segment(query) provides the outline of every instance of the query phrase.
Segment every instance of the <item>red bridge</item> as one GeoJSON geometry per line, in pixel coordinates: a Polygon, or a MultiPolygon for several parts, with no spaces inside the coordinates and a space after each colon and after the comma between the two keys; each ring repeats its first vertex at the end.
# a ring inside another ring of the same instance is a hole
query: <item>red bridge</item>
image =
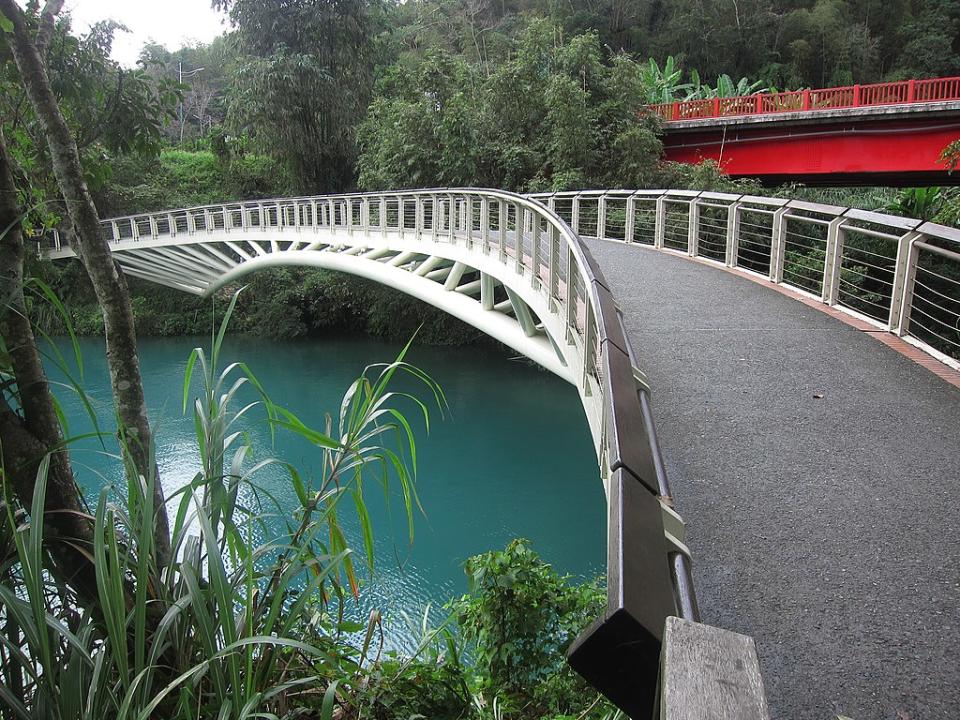
{"type": "Polygon", "coordinates": [[[664,141],[667,160],[694,164],[712,158],[732,177],[754,177],[769,185],[792,181],[821,185],[887,185],[960,184],[960,170],[950,175],[940,157],[945,146],[960,138],[960,77],[955,77],[719,98],[684,101],[650,106],[650,111],[664,119],[664,141]]]}

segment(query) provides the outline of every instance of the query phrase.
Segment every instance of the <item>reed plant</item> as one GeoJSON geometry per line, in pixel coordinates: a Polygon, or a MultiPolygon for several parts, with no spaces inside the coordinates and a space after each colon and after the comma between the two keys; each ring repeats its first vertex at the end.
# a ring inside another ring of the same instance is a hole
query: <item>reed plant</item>
{"type": "Polygon", "coordinates": [[[79,548],[96,564],[97,602],[84,605],[68,583],[48,572],[47,544],[71,540],[47,536],[44,497],[50,458],[41,461],[31,507],[20,507],[6,492],[0,517],[0,714],[4,719],[251,718],[331,717],[358,682],[380,619],[374,611],[359,634],[349,615],[350,598],[359,595],[358,554],[372,571],[374,560],[373,531],[363,492],[370,482],[398,486],[412,540],[414,515],[419,505],[415,484],[417,452],[411,409],[428,429],[432,410],[445,408],[443,392],[429,376],[405,361],[408,345],[392,363],[369,366],[344,394],[338,413],[317,430],[271,400],[250,369],[242,363],[223,364],[223,340],[237,299],[234,295],[208,350],[194,349],[188,361],[183,386],[183,409],[193,411],[199,469],[190,482],[170,495],[172,563],[160,567],[155,556],[153,486],[157,478],[130,473],[122,492],[105,486],[90,513],[95,526],[93,545],[79,548]],[[274,432],[293,432],[311,443],[322,458],[314,478],[279,460],[255,460],[243,424],[258,411],[274,432]],[[278,463],[288,476],[298,502],[279,533],[272,518],[270,496],[257,484],[257,473],[278,463]],[[356,516],[361,553],[356,552],[340,518],[349,511],[356,516]],[[413,379],[425,399],[393,389],[400,375],[413,379]]]}

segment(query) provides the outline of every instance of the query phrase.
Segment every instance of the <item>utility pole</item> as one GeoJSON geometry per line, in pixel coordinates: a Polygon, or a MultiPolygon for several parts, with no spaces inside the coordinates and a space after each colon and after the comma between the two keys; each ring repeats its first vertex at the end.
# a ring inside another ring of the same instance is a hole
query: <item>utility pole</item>
{"type": "MultiPolygon", "coordinates": [[[[196,68],[184,74],[182,60],[178,60],[179,85],[183,84],[184,77],[191,77],[205,69],[204,67],[196,68]]],[[[180,124],[179,135],[179,145],[182,145],[183,140],[185,116],[184,111],[184,104],[181,96],[181,100],[179,106],[179,120],[180,124]]]]}

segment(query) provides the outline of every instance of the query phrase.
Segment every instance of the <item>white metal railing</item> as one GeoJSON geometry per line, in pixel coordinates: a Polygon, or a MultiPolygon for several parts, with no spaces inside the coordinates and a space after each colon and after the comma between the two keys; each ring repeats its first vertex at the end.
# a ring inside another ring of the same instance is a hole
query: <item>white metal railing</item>
{"type": "MultiPolygon", "coordinates": [[[[320,230],[360,237],[378,233],[385,236],[427,238],[436,242],[463,242],[499,255],[503,262],[511,261],[513,272],[524,276],[549,299],[552,309],[562,308],[568,342],[576,345],[583,358],[582,390],[590,396],[602,391],[602,361],[598,323],[601,299],[595,286],[595,268],[587,259],[588,253],[568,225],[539,203],[519,195],[493,190],[463,189],[438,189],[274,199],[220,204],[125,216],[101,221],[102,234],[116,252],[151,245],[202,242],[205,236],[242,235],[246,231],[271,231],[278,240],[286,233],[320,230]]],[[[42,241],[41,252],[52,259],[74,255],[65,235],[54,230],[42,241]]]]}
{"type": "MultiPolygon", "coordinates": [[[[523,277],[523,285],[539,294],[542,320],[554,345],[563,347],[594,436],[602,475],[609,490],[628,472],[659,500],[657,516],[642,521],[662,527],[658,537],[667,539],[663,555],[667,602],[680,616],[695,619],[697,614],[681,518],[674,512],[652,422],[648,393],[611,294],[597,266],[577,234],[554,211],[533,199],[503,191],[467,188],[419,190],[276,199],[221,204],[111,218],[102,222],[102,234],[128,272],[196,292],[207,292],[238,272],[244,263],[286,253],[350,248],[344,255],[357,251],[358,259],[383,256],[366,250],[376,238],[385,239],[400,249],[427,254],[443,254],[442,246],[466,247],[498,260],[512,278],[523,277]],[[203,247],[215,255],[201,259],[197,252],[203,247]]],[[[624,586],[652,582],[657,570],[651,569],[642,576],[623,578],[624,537],[613,537],[634,515],[611,501],[608,544],[611,588],[611,602],[623,602],[624,586]]],[[[54,232],[45,242],[41,252],[53,259],[75,255],[62,234],[54,232]]],[[[655,593],[649,590],[631,596],[647,602],[655,593]]],[[[482,269],[478,280],[470,282],[484,295],[482,269]]],[[[398,265],[404,263],[403,251],[393,258],[398,265]]],[[[490,297],[491,310],[499,307],[490,297]]],[[[446,289],[468,290],[448,285],[446,289]]]]}
{"type": "Polygon", "coordinates": [[[960,230],[920,220],[797,200],[722,193],[667,190],[595,190],[527,195],[557,212],[579,235],[646,245],[710,262],[765,279],[850,314],[875,327],[889,331],[955,369],[960,369],[960,230]]]}

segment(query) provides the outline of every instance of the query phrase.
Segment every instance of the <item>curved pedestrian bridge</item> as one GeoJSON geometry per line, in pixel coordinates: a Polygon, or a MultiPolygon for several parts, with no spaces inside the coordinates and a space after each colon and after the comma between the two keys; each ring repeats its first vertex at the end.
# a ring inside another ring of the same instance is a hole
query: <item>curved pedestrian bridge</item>
{"type": "MultiPolygon", "coordinates": [[[[498,191],[457,189],[263,201],[180,210],[105,221],[104,234],[126,272],[190,292],[211,293],[261,266],[303,264],[361,274],[442,307],[531,358],[576,387],[588,418],[608,499],[608,609],[601,621],[579,638],[570,662],[634,716],[645,716],[654,696],[664,616],[699,619],[691,585],[689,555],[705,622],[755,637],[773,716],[796,718],[950,717],[960,702],[957,674],[960,663],[960,551],[956,537],[960,474],[960,392],[955,385],[960,347],[960,232],[928,223],[803,202],[712,193],[599,191],[522,197],[498,191]],[[673,505],[685,511],[687,533],[673,505]]],[[[74,255],[65,238],[56,235],[46,253],[55,259],[74,255]]]]}

